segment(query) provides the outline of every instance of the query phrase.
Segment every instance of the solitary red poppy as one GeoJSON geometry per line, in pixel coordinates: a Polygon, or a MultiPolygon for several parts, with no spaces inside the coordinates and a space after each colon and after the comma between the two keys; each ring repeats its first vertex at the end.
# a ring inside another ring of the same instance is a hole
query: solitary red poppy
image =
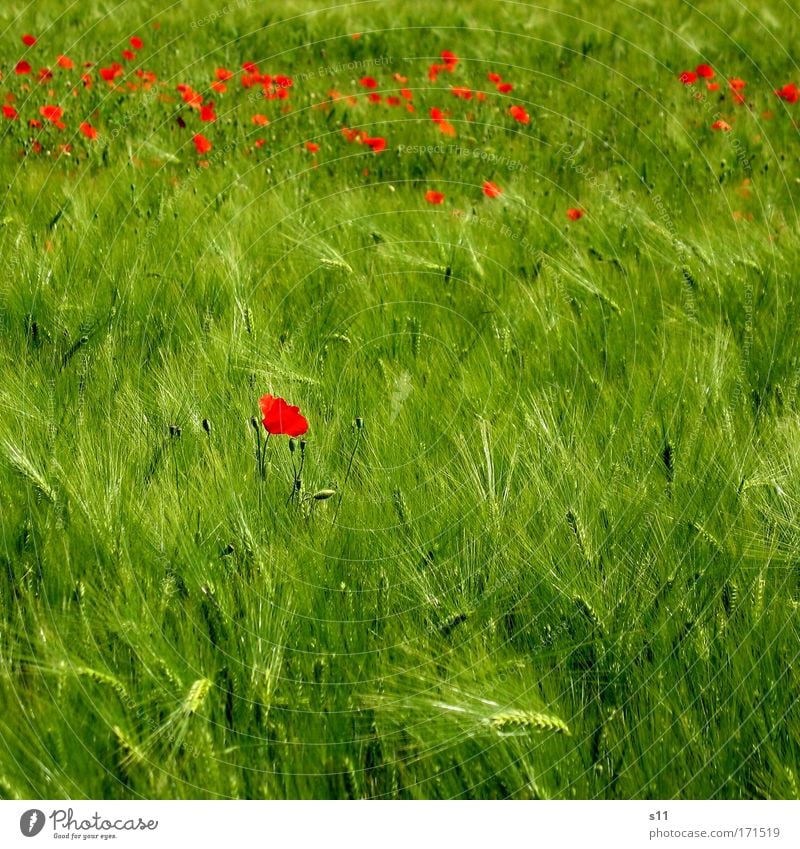
{"type": "Polygon", "coordinates": [[[730,124],[725,121],[720,119],[714,122],[711,126],[712,130],[725,132],[729,132],[732,128],[730,124]]]}
{"type": "Polygon", "coordinates": [[[20,75],[29,74],[31,71],[31,67],[29,63],[24,60],[20,60],[15,67],[15,74],[20,75]]]}
{"type": "Polygon", "coordinates": [[[27,46],[32,46],[36,44],[37,39],[33,36],[29,34],[22,35],[22,42],[27,46]]]}
{"type": "Polygon", "coordinates": [[[700,77],[708,79],[712,79],[715,75],[714,71],[709,65],[705,64],[699,64],[695,70],[698,77],[700,77]]]}
{"type": "Polygon", "coordinates": [[[19,118],[18,113],[16,109],[12,106],[5,104],[2,107],[3,116],[10,120],[15,120],[19,118]]]}
{"type": "Polygon", "coordinates": [[[308,141],[304,145],[306,150],[312,153],[317,153],[319,150],[319,144],[314,142],[308,141]]]}
{"type": "Polygon", "coordinates": [[[566,213],[568,218],[572,221],[577,221],[581,219],[584,215],[584,211],[580,209],[576,208],[569,208],[566,213]]]}
{"type": "Polygon", "coordinates": [[[502,194],[502,189],[491,181],[485,181],[482,188],[484,195],[490,198],[494,198],[502,194]]]}
{"type": "Polygon", "coordinates": [[[508,82],[502,82],[498,83],[496,87],[498,92],[503,94],[510,93],[513,89],[513,85],[508,82]]]}
{"type": "Polygon", "coordinates": [[[130,38],[129,42],[132,48],[137,51],[142,49],[143,43],[142,39],[136,36],[130,38]]]}
{"type": "Polygon", "coordinates": [[[445,199],[445,195],[441,192],[433,190],[428,190],[425,195],[425,200],[429,203],[436,205],[439,205],[443,203],[445,199]]]}
{"type": "Polygon", "coordinates": [[[59,55],[57,59],[57,63],[61,68],[68,69],[73,69],[74,65],[73,61],[68,57],[64,55],[59,55]]]}
{"type": "Polygon", "coordinates": [[[307,432],[309,427],[307,419],[299,412],[299,406],[291,406],[282,398],[266,394],[260,398],[259,403],[263,418],[262,423],[269,434],[276,435],[287,435],[293,437],[301,436],[307,432]]]}
{"type": "Polygon", "coordinates": [[[195,134],[192,139],[198,154],[202,155],[209,152],[212,148],[212,144],[211,141],[201,134],[195,134]]]}

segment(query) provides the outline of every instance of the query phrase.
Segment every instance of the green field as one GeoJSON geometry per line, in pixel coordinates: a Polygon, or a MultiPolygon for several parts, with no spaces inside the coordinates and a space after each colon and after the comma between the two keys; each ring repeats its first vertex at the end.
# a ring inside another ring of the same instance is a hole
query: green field
{"type": "Polygon", "coordinates": [[[0,94],[19,114],[0,122],[0,798],[798,798],[800,779],[800,316],[798,312],[800,105],[773,93],[800,75],[792,57],[800,20],[785,2],[572,2],[311,3],[211,2],[6,2],[0,12],[0,94]],[[286,436],[267,436],[257,417],[265,392],[297,404],[310,423],[300,476],[286,436]],[[285,100],[240,82],[244,62],[293,80],[285,100]],[[217,121],[204,123],[178,84],[214,101],[217,121]],[[678,75],[707,62],[720,90],[678,75]],[[343,128],[387,141],[381,153],[346,138],[343,128]],[[218,67],[233,71],[225,92],[208,88],[218,67]],[[142,37],[135,59],[119,59],[131,36],[142,37]],[[110,83],[97,73],[117,60],[125,67],[110,83]],[[429,75],[445,50],[458,59],[429,75]],[[514,85],[502,93],[490,73],[514,85]],[[503,191],[487,198],[485,180],[503,191]]]}

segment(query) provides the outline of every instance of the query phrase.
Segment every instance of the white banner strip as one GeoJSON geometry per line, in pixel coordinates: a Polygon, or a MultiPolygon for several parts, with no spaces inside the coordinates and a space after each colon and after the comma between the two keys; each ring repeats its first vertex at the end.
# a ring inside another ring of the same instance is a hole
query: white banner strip
{"type": "Polygon", "coordinates": [[[459,848],[584,846],[640,849],[646,846],[783,847],[800,847],[800,803],[791,801],[683,801],[679,802],[523,801],[448,802],[214,801],[58,801],[0,802],[0,847],[32,847],[53,841],[112,842],[114,846],[160,847],[255,846],[339,849],[422,849],[451,846],[459,848]]]}

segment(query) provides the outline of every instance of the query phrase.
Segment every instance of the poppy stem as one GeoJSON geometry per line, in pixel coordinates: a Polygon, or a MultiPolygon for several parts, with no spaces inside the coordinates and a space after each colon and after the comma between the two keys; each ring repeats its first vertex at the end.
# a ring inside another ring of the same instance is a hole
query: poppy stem
{"type": "Polygon", "coordinates": [[[363,425],[363,421],[357,417],[356,422],[357,433],[356,438],[350,457],[345,477],[341,488],[340,495],[331,525],[335,525],[342,502],[344,493],[350,474],[356,452],[360,442],[363,425]]]}

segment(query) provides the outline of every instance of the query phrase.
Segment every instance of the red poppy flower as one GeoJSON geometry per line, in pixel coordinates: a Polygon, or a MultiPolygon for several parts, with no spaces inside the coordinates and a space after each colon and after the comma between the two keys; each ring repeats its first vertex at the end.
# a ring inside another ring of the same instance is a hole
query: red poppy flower
{"type": "Polygon", "coordinates": [[[225,81],[230,80],[233,76],[233,72],[227,69],[223,68],[217,68],[215,73],[216,77],[219,81],[225,81]]]}
{"type": "Polygon", "coordinates": [[[482,188],[484,195],[490,198],[494,198],[502,194],[502,189],[491,181],[485,181],[482,188]]]}
{"type": "Polygon", "coordinates": [[[443,193],[433,190],[428,190],[425,195],[425,200],[430,203],[434,205],[439,205],[443,203],[445,199],[445,195],[443,193]]]}
{"type": "MultiPolygon", "coordinates": [[[[274,77],[274,82],[278,87],[283,88],[289,88],[293,86],[293,78],[283,75],[278,75],[274,77]]],[[[268,84],[270,81],[269,75],[265,75],[264,80],[268,84]]]]}
{"type": "Polygon", "coordinates": [[[459,86],[451,86],[451,93],[455,96],[462,99],[468,100],[472,99],[473,94],[471,90],[467,87],[459,86]]]}
{"type": "Polygon", "coordinates": [[[110,82],[123,74],[123,68],[121,64],[114,62],[111,66],[98,69],[102,79],[108,82],[110,82]]]}
{"type": "Polygon", "coordinates": [[[413,93],[410,89],[406,88],[402,88],[400,91],[400,96],[409,101],[413,99],[413,93]]]}
{"type": "Polygon", "coordinates": [[[201,134],[194,135],[192,140],[195,146],[197,153],[200,155],[207,153],[212,149],[212,145],[211,141],[201,134]]]}
{"type": "Polygon", "coordinates": [[[359,82],[362,87],[370,89],[373,89],[377,87],[377,82],[374,78],[370,77],[362,77],[359,82]]]}
{"type": "Polygon", "coordinates": [[[299,412],[299,406],[291,406],[282,398],[266,394],[260,398],[259,403],[263,418],[262,423],[269,434],[276,435],[287,435],[291,437],[297,437],[305,434],[308,430],[309,425],[307,419],[299,412]]]}
{"type": "Polygon", "coordinates": [[[497,84],[502,82],[502,76],[494,72],[489,72],[488,77],[489,81],[497,84]]]}
{"type": "Polygon", "coordinates": [[[36,44],[37,40],[35,37],[29,34],[22,35],[22,42],[27,46],[32,46],[36,44]]]}
{"type": "Polygon", "coordinates": [[[19,75],[29,74],[31,71],[31,67],[29,63],[25,60],[21,60],[16,64],[15,69],[15,73],[19,75]]]}
{"type": "Polygon", "coordinates": [[[142,39],[136,36],[130,38],[129,42],[132,48],[137,51],[142,49],[144,45],[142,39]]]}
{"type": "Polygon", "coordinates": [[[98,136],[98,130],[87,122],[82,122],[79,126],[79,130],[83,136],[90,140],[96,140],[98,136]]]}
{"type": "Polygon", "coordinates": [[[689,85],[694,84],[697,80],[697,74],[692,71],[683,71],[679,76],[679,80],[685,85],[689,85]]]}
{"type": "Polygon", "coordinates": [[[393,75],[393,79],[397,82],[403,84],[407,83],[408,79],[407,77],[402,75],[398,73],[394,73],[393,75]]]}
{"type": "Polygon", "coordinates": [[[447,70],[452,71],[458,63],[458,58],[451,51],[447,50],[443,50],[440,55],[444,63],[447,70]]]}
{"type": "Polygon", "coordinates": [[[715,82],[711,82],[707,83],[707,90],[710,91],[717,91],[721,88],[720,87],[719,83],[715,82]]]}
{"type": "Polygon", "coordinates": [[[745,88],[747,84],[744,80],[737,78],[731,78],[728,82],[730,88],[734,91],[740,91],[745,88]]]}
{"type": "Polygon", "coordinates": [[[12,106],[8,105],[3,105],[2,110],[3,114],[7,119],[14,120],[18,119],[18,113],[16,109],[12,106]]]}
{"type": "Polygon", "coordinates": [[[242,70],[250,74],[258,74],[258,69],[256,64],[249,61],[242,64],[242,70]]]}
{"type": "Polygon", "coordinates": [[[200,120],[204,122],[216,122],[217,117],[214,111],[214,102],[207,104],[200,107],[200,120]]]}
{"type": "Polygon", "coordinates": [[[730,124],[723,120],[717,120],[711,125],[711,129],[715,131],[729,132],[732,128],[730,124]]]}
{"type": "Polygon", "coordinates": [[[38,79],[39,83],[44,83],[52,80],[53,76],[52,71],[48,68],[41,68],[38,73],[38,79]]]}
{"type": "Polygon", "coordinates": [[[708,79],[712,79],[715,75],[714,71],[709,65],[705,64],[701,64],[697,66],[696,71],[697,76],[703,78],[708,79]]]}
{"type": "Polygon", "coordinates": [[[569,208],[566,212],[567,217],[572,221],[577,221],[581,219],[584,215],[584,211],[578,208],[569,208]]]}
{"type": "Polygon", "coordinates": [[[61,68],[68,69],[73,69],[74,65],[73,61],[68,57],[64,55],[59,55],[57,59],[57,63],[61,68]]]}
{"type": "Polygon", "coordinates": [[[528,124],[530,121],[530,117],[526,110],[521,105],[515,105],[510,107],[509,112],[516,121],[523,124],[528,124]]]}
{"type": "Polygon", "coordinates": [[[39,113],[47,120],[53,123],[58,123],[63,115],[63,110],[60,106],[46,105],[39,108],[39,113]]]}
{"type": "Polygon", "coordinates": [[[258,126],[263,126],[269,124],[269,120],[266,115],[260,114],[256,114],[252,116],[252,123],[258,126]]]}
{"type": "Polygon", "coordinates": [[[499,93],[505,94],[511,92],[513,89],[513,85],[508,82],[503,82],[498,84],[497,84],[496,88],[499,93]]]}
{"type": "Polygon", "coordinates": [[[123,58],[127,61],[134,61],[136,58],[136,54],[130,50],[126,49],[122,51],[123,58]]]}
{"type": "Polygon", "coordinates": [[[373,103],[380,103],[382,99],[380,94],[375,92],[369,92],[368,97],[369,101],[373,103]]]}
{"type": "Polygon", "coordinates": [[[227,86],[225,83],[218,81],[213,81],[210,85],[211,89],[212,89],[218,93],[227,93],[227,86]]]}
{"type": "Polygon", "coordinates": [[[776,95],[787,102],[793,104],[797,102],[800,92],[794,83],[789,83],[774,91],[776,95]]]}
{"type": "Polygon", "coordinates": [[[364,138],[362,143],[370,147],[376,154],[382,151],[386,148],[387,143],[385,138],[376,137],[374,138],[364,138]]]}
{"type": "Polygon", "coordinates": [[[320,148],[319,144],[314,142],[308,141],[304,145],[306,150],[312,153],[317,153],[320,148]]]}

